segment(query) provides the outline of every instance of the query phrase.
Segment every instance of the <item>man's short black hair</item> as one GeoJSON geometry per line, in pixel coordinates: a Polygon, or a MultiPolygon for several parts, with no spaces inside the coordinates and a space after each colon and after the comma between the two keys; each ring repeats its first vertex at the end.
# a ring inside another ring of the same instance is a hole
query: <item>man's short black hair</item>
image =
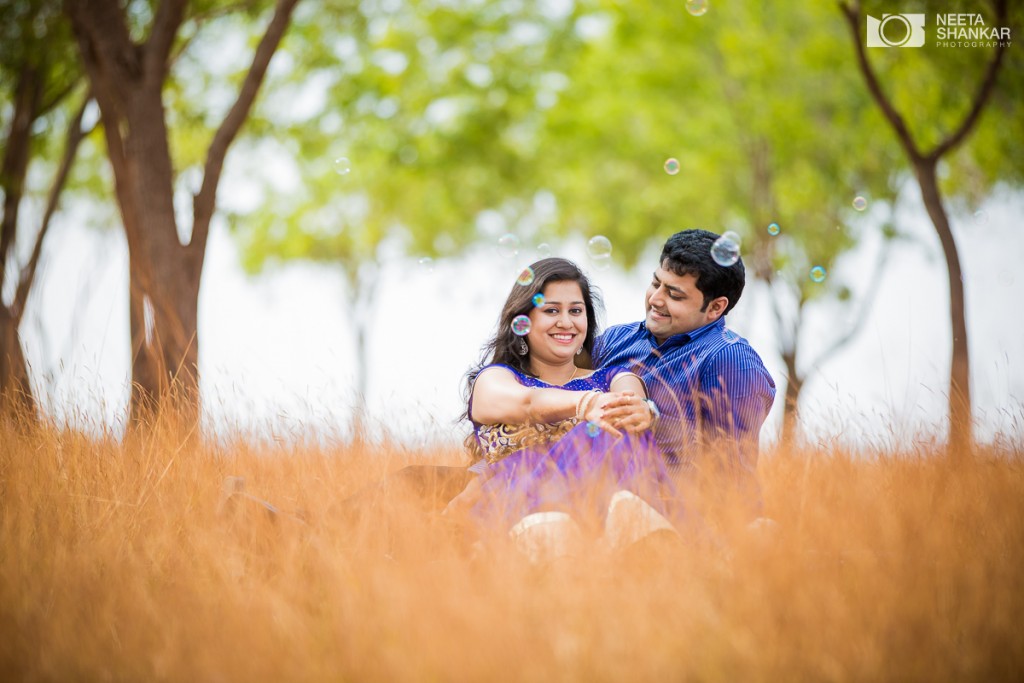
{"type": "Polygon", "coordinates": [[[679,276],[694,275],[697,289],[703,293],[703,311],[713,299],[724,296],[728,299],[727,314],[735,305],[741,296],[745,283],[745,269],[741,259],[731,266],[722,266],[715,261],[711,253],[711,248],[720,235],[707,230],[697,229],[689,229],[674,234],[666,241],[661,254],[660,263],[663,267],[679,276]]]}

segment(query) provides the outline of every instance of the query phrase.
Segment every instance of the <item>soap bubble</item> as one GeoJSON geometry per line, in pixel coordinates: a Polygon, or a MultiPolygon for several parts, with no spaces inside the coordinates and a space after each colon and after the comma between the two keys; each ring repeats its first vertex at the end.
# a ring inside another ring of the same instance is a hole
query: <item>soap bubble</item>
{"type": "Polygon", "coordinates": [[[664,163],[664,169],[667,174],[671,175],[675,175],[679,173],[680,169],[680,163],[677,159],[673,158],[668,158],[664,163]]]}
{"type": "Polygon", "coordinates": [[[588,421],[586,425],[586,431],[589,437],[593,438],[597,437],[601,433],[601,429],[598,423],[592,421],[588,421]]]}
{"type": "Polygon", "coordinates": [[[514,334],[521,337],[529,334],[531,327],[531,322],[528,316],[524,315],[518,315],[512,320],[511,328],[514,334]]]}
{"type": "Polygon", "coordinates": [[[722,266],[726,267],[731,266],[739,260],[740,256],[740,248],[738,243],[730,238],[727,234],[720,237],[715,241],[711,248],[711,255],[715,262],[722,266]]]}
{"type": "Polygon", "coordinates": [[[351,165],[349,159],[345,157],[339,157],[334,160],[334,166],[335,172],[339,175],[347,175],[351,170],[351,165]]]}
{"type": "Polygon", "coordinates": [[[545,302],[545,298],[543,294],[538,293],[533,296],[532,301],[534,307],[539,307],[543,306],[545,302]]]}
{"type": "Polygon", "coordinates": [[[531,267],[526,267],[520,274],[517,279],[517,284],[523,286],[527,286],[533,283],[535,278],[535,273],[531,267]]]}
{"type": "Polygon", "coordinates": [[[551,256],[551,248],[549,244],[545,243],[541,243],[537,245],[536,250],[537,254],[542,258],[546,258],[551,256]]]}
{"type": "Polygon", "coordinates": [[[686,11],[693,16],[703,16],[708,10],[708,0],[686,0],[686,11]]]}
{"type": "Polygon", "coordinates": [[[989,217],[987,212],[983,210],[977,210],[973,215],[974,223],[978,225],[987,225],[989,221],[989,217]]]}
{"type": "Polygon", "coordinates": [[[810,271],[810,278],[813,282],[817,283],[821,283],[826,279],[827,273],[826,269],[821,266],[813,266],[810,271]]]}
{"type": "Polygon", "coordinates": [[[770,235],[775,236],[779,235],[781,231],[779,224],[775,222],[768,224],[767,231],[770,235]]]}
{"type": "Polygon", "coordinates": [[[519,239],[515,234],[507,233],[499,238],[498,243],[498,249],[500,254],[506,258],[513,258],[518,255],[520,243],[519,239]]]}
{"type": "Polygon", "coordinates": [[[854,209],[858,211],[863,211],[867,208],[868,202],[866,198],[862,196],[856,196],[852,203],[854,209]]]}
{"type": "Polygon", "coordinates": [[[610,241],[606,236],[598,235],[591,238],[588,242],[587,249],[588,253],[592,259],[610,258],[612,251],[612,245],[610,241]]]}
{"type": "Polygon", "coordinates": [[[433,267],[434,263],[432,258],[428,257],[423,257],[418,260],[418,264],[420,267],[428,272],[433,272],[433,267]]]}

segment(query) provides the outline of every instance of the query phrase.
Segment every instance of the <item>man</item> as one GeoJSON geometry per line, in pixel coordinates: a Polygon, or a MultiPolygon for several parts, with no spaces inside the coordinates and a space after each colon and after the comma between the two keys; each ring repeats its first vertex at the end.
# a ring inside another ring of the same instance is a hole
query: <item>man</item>
{"type": "Polygon", "coordinates": [[[645,318],[642,322],[613,326],[597,339],[594,351],[594,365],[627,365],[645,380],[657,419],[654,428],[656,441],[673,469],[684,483],[732,484],[733,489],[722,493],[738,493],[754,517],[761,511],[761,497],[756,475],[759,431],[774,401],[775,384],[755,350],[743,339],[725,327],[725,315],[737,304],[745,284],[745,271],[741,260],[724,267],[712,257],[712,247],[720,235],[704,230],[687,230],[674,234],[665,244],[645,297],[645,318]]]}

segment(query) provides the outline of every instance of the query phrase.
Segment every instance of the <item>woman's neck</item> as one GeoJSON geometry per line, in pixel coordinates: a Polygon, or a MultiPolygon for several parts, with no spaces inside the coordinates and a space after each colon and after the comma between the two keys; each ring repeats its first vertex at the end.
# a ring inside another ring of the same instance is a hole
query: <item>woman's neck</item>
{"type": "Polygon", "coordinates": [[[551,364],[535,359],[531,359],[530,364],[530,369],[533,375],[542,381],[548,384],[560,386],[566,384],[574,378],[578,373],[578,369],[575,365],[572,360],[557,364],[551,364]]]}

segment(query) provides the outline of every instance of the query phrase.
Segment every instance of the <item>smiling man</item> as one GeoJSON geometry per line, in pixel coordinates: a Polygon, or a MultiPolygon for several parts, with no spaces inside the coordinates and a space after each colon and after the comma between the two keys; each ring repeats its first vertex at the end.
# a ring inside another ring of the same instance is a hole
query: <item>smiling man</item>
{"type": "Polygon", "coordinates": [[[645,296],[645,320],[611,327],[595,341],[594,366],[625,365],[643,377],[658,418],[654,428],[657,443],[680,478],[698,485],[712,479],[719,484],[723,475],[733,485],[724,490],[717,486],[715,494],[735,492],[741,495],[755,517],[761,509],[761,495],[756,473],[759,431],[775,399],[775,384],[755,350],[745,340],[726,328],[725,316],[738,302],[746,281],[742,259],[729,266],[718,265],[710,252],[719,235],[705,230],[687,230],[674,234],[665,244],[645,296]]]}

